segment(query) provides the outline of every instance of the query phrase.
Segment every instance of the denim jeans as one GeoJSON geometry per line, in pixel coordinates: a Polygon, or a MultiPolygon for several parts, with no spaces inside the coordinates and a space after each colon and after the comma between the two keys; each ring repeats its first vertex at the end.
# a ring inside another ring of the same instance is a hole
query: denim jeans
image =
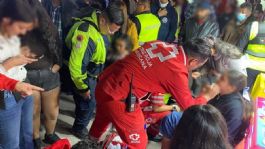
{"type": "Polygon", "coordinates": [[[94,110],[96,105],[95,94],[95,89],[97,81],[95,78],[90,78],[89,77],[88,82],[89,80],[88,85],[90,89],[91,97],[91,99],[85,99],[77,93],[75,91],[73,94],[74,99],[76,107],[75,110],[75,119],[73,127],[74,132],[75,131],[79,131],[79,132],[86,128],[93,115],[94,110]]]}
{"type": "Polygon", "coordinates": [[[11,92],[5,92],[4,96],[5,108],[6,109],[0,109],[0,149],[33,149],[33,128],[32,124],[33,114],[33,98],[30,96],[26,97],[22,99],[17,102],[11,92]]]}

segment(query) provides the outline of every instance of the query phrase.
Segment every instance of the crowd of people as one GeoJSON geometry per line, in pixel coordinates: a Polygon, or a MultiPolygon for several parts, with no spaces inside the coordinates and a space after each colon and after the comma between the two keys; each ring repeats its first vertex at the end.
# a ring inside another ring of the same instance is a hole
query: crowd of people
{"type": "Polygon", "coordinates": [[[253,110],[253,105],[249,95],[258,75],[265,72],[265,12],[260,0],[249,0],[239,5],[237,0],[195,0],[191,2],[184,0],[0,0],[0,149],[41,149],[45,145],[52,145],[61,139],[56,133],[55,129],[59,112],[59,101],[61,92],[73,96],[75,107],[75,119],[70,133],[82,140],[73,146],[74,149],[90,149],[113,148],[146,149],[149,140],[161,142],[163,149],[228,149],[237,148],[241,141],[246,137],[253,110]],[[115,135],[116,141],[102,135],[110,129],[110,123],[112,127],[110,133],[115,135]],[[42,124],[45,129],[45,136],[41,139],[40,130],[42,124]],[[96,114],[90,130],[86,128],[96,114]]]}

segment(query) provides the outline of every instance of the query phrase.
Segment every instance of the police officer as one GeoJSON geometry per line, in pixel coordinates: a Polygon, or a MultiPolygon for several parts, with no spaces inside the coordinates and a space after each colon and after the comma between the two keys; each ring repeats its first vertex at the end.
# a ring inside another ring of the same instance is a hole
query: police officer
{"type": "Polygon", "coordinates": [[[137,4],[137,8],[136,12],[138,14],[132,19],[135,24],[136,24],[137,30],[139,37],[139,44],[142,45],[146,42],[153,41],[158,39],[159,30],[160,30],[161,23],[158,17],[151,13],[150,2],[150,0],[139,0],[137,4]]]}
{"type": "Polygon", "coordinates": [[[70,30],[66,38],[66,43],[68,48],[71,49],[71,53],[69,61],[69,68],[71,76],[75,86],[75,90],[73,94],[76,106],[75,112],[76,116],[72,129],[72,133],[78,137],[83,138],[87,136],[88,131],[86,128],[93,114],[94,109],[96,104],[95,99],[95,92],[94,94],[98,74],[103,70],[106,57],[106,46],[103,35],[109,35],[113,34],[120,29],[120,27],[123,23],[124,19],[123,11],[118,7],[116,3],[111,3],[105,11],[101,12],[93,11],[91,16],[82,18],[77,21],[70,30]]]}
{"type": "Polygon", "coordinates": [[[255,21],[254,23],[253,21],[250,31],[249,42],[245,52],[248,59],[249,60],[247,72],[248,74],[248,86],[251,87],[252,87],[256,79],[257,75],[261,72],[265,72],[265,22],[259,22],[255,21]]]}
{"type": "Polygon", "coordinates": [[[157,15],[159,18],[161,22],[161,25],[159,33],[158,40],[160,40],[166,42],[171,43],[175,40],[175,36],[178,26],[178,15],[174,7],[171,5],[169,0],[155,0],[152,4],[151,11],[152,13],[157,15]]]}

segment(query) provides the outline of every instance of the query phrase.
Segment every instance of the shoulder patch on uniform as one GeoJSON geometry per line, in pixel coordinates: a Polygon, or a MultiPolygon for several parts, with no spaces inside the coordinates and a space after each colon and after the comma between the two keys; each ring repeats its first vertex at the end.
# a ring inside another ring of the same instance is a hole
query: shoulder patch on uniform
{"type": "Polygon", "coordinates": [[[77,37],[77,41],[81,41],[79,42],[83,41],[84,38],[83,35],[78,35],[77,37]]]}
{"type": "Polygon", "coordinates": [[[79,31],[87,32],[89,27],[89,24],[85,22],[81,24],[78,28],[79,31]]]}

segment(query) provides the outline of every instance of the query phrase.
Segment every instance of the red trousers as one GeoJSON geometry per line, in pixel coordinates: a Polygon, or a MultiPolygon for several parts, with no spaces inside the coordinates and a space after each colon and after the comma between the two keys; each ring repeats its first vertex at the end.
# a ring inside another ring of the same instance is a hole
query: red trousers
{"type": "MultiPolygon", "coordinates": [[[[148,140],[146,133],[145,125],[145,121],[140,105],[136,104],[135,112],[130,113],[126,112],[126,106],[124,102],[120,101],[113,101],[105,100],[107,102],[102,102],[100,101],[105,101],[101,99],[97,99],[97,107],[95,120],[93,123],[89,133],[91,137],[97,138],[99,139],[106,130],[111,122],[115,127],[119,135],[123,141],[127,144],[129,149],[146,149],[148,140]]],[[[98,97],[101,98],[103,97],[98,97]]]]}

